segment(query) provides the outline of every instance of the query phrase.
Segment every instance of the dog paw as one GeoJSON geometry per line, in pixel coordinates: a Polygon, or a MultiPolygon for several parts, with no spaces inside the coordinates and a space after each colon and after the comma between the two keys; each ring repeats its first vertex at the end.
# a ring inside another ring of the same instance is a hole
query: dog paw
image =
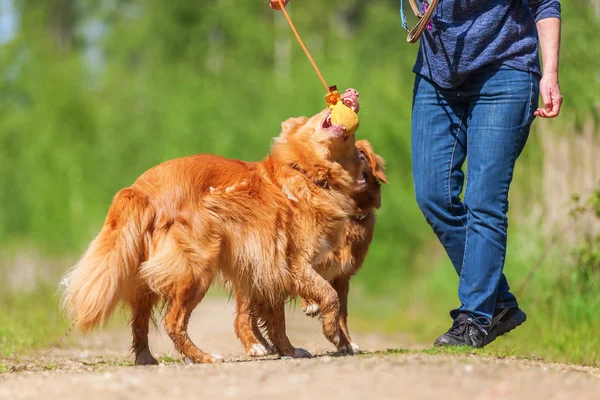
{"type": "Polygon", "coordinates": [[[224,357],[221,356],[216,354],[205,354],[200,357],[196,359],[195,359],[191,357],[187,356],[183,359],[184,363],[189,365],[193,364],[208,363],[220,363],[224,362],[224,357]]]}
{"type": "Polygon", "coordinates": [[[357,349],[356,352],[358,352],[358,346],[357,346],[353,343],[348,343],[337,348],[337,354],[342,355],[354,355],[355,353],[354,347],[355,345],[357,349]]]}
{"type": "Polygon", "coordinates": [[[146,365],[157,365],[159,364],[157,360],[153,357],[149,350],[144,350],[137,354],[135,360],[135,365],[139,366],[146,365]]]}
{"type": "Polygon", "coordinates": [[[305,310],[304,311],[308,316],[315,317],[319,315],[320,313],[320,309],[319,305],[315,303],[310,303],[312,304],[307,305],[305,310]]]}
{"type": "Polygon", "coordinates": [[[295,348],[294,351],[294,358],[311,358],[312,356],[312,354],[306,350],[301,348],[295,348]]]}
{"type": "Polygon", "coordinates": [[[254,344],[247,354],[251,357],[261,357],[275,354],[275,350],[271,347],[268,347],[268,348],[261,344],[254,344]]]}
{"type": "Polygon", "coordinates": [[[350,345],[353,351],[356,353],[360,352],[360,348],[359,345],[353,342],[351,342],[350,345]]]}

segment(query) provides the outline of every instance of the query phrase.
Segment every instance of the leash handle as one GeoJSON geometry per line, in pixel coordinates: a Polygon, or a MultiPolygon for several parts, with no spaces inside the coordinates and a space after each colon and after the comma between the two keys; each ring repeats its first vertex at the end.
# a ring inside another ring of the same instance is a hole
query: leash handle
{"type": "Polygon", "coordinates": [[[418,20],[417,25],[411,30],[409,30],[406,19],[403,0],[400,0],[400,13],[403,27],[408,33],[407,42],[412,43],[417,42],[424,30],[427,29],[431,30],[431,18],[440,0],[431,0],[423,13],[421,13],[415,1],[416,0],[409,0],[409,3],[413,12],[418,20]]]}

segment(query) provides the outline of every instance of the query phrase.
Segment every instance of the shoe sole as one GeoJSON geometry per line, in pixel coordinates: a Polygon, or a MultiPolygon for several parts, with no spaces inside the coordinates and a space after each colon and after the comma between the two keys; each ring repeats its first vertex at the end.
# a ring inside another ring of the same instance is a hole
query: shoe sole
{"type": "Polygon", "coordinates": [[[521,309],[516,316],[506,323],[502,330],[493,331],[489,333],[486,340],[485,345],[488,345],[494,341],[498,337],[510,332],[515,329],[521,325],[525,322],[527,318],[525,313],[521,309]]]}

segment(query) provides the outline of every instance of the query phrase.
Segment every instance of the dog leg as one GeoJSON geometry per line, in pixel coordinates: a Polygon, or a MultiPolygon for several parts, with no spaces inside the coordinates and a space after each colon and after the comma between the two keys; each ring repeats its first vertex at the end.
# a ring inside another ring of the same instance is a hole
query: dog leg
{"type": "Polygon", "coordinates": [[[157,295],[151,292],[149,287],[141,290],[143,294],[136,296],[135,300],[129,303],[132,310],[132,321],[131,321],[133,340],[132,349],[135,355],[135,365],[157,365],[158,361],[151,354],[148,343],[149,325],[153,306],[158,299],[157,295]]]}
{"type": "Polygon", "coordinates": [[[322,319],[322,327],[325,337],[341,351],[350,345],[345,335],[340,335],[340,302],[336,290],[309,265],[300,271],[300,275],[295,278],[297,294],[306,299],[310,299],[319,305],[320,312],[322,319]]]}
{"type": "Polygon", "coordinates": [[[186,357],[186,359],[193,363],[210,363],[218,361],[222,361],[223,357],[208,354],[199,349],[191,340],[188,335],[187,330],[189,319],[193,310],[200,302],[204,296],[212,280],[212,279],[198,287],[194,282],[189,282],[175,287],[169,300],[168,309],[165,319],[165,329],[172,340],[177,350],[186,357]]]}
{"type": "Polygon", "coordinates": [[[348,344],[350,345],[345,348],[340,348],[339,351],[346,354],[352,354],[360,350],[359,346],[353,342],[352,342],[347,324],[348,306],[349,278],[345,277],[340,277],[335,279],[332,283],[333,288],[336,290],[340,301],[340,313],[339,317],[340,327],[340,332],[343,337],[344,335],[348,344]]]}
{"type": "Polygon", "coordinates": [[[253,357],[257,357],[275,354],[275,349],[269,344],[260,331],[258,324],[258,319],[251,310],[250,301],[236,293],[236,317],[234,325],[236,334],[242,343],[248,356],[253,357]]]}
{"type": "Polygon", "coordinates": [[[260,310],[260,315],[265,322],[267,334],[278,354],[282,356],[297,358],[309,358],[313,356],[307,351],[303,349],[294,347],[289,340],[286,334],[285,314],[284,301],[278,301],[272,306],[261,305],[260,310]]]}

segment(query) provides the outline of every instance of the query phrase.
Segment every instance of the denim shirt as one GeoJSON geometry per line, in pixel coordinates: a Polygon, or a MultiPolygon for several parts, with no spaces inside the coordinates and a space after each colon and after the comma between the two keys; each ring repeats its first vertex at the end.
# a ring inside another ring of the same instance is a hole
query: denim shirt
{"type": "Polygon", "coordinates": [[[561,16],[560,0],[440,0],[432,18],[432,27],[430,31],[426,29],[420,39],[420,46],[413,72],[424,76],[444,88],[453,88],[463,83],[470,73],[488,65],[504,65],[541,75],[537,31],[535,23],[542,19],[561,16]]]}

